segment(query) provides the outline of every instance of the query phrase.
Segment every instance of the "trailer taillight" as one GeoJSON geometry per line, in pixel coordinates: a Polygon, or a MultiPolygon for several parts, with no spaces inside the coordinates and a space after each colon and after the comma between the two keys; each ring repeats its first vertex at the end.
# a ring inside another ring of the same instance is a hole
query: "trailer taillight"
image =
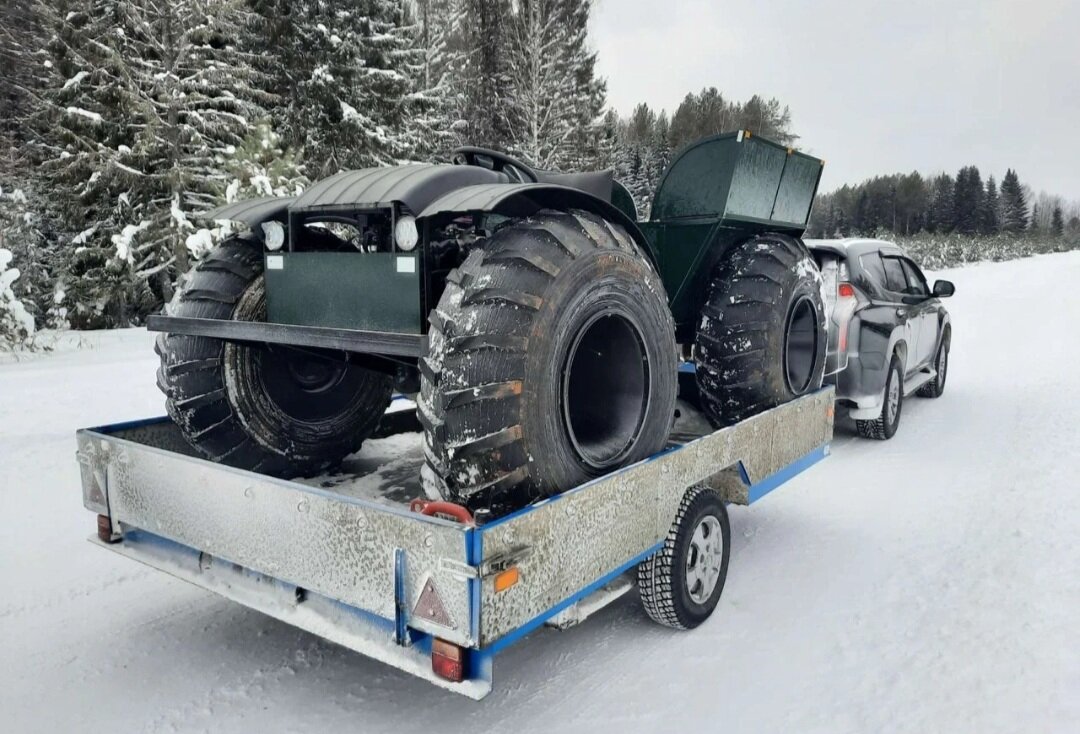
{"type": "Polygon", "coordinates": [[[460,682],[464,679],[465,667],[465,650],[457,645],[433,637],[432,644],[432,671],[440,677],[453,682],[460,682]]]}
{"type": "Polygon", "coordinates": [[[846,283],[840,283],[837,290],[839,297],[846,298],[853,298],[857,296],[853,285],[845,282],[846,283]]]}

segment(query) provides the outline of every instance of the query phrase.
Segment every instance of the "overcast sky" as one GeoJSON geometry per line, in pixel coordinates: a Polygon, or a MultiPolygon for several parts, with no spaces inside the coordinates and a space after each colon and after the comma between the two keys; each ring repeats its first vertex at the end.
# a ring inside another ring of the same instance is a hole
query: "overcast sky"
{"type": "Polygon", "coordinates": [[[777,97],[791,107],[800,148],[826,159],[824,191],[880,173],[954,171],[969,162],[1000,179],[1007,166],[1017,169],[1023,183],[1080,200],[1080,0],[777,0],[594,0],[593,41],[599,53],[599,71],[608,81],[608,103],[625,115],[640,101],[673,111],[686,92],[714,85],[726,95],[743,100],[754,93],[777,97]]]}

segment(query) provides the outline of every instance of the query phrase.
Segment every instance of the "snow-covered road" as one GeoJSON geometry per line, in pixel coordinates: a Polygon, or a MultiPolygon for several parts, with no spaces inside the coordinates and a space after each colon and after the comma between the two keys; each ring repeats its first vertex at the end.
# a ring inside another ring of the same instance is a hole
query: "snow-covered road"
{"type": "Polygon", "coordinates": [[[951,271],[959,294],[948,303],[955,324],[948,389],[940,400],[911,399],[905,406],[900,433],[888,444],[860,440],[841,424],[831,458],[751,509],[732,508],[732,565],[725,593],[714,617],[693,633],[670,632],[651,623],[631,597],[566,633],[543,629],[496,659],[496,691],[481,703],[471,702],[87,544],[95,521],[81,506],[73,433],[76,428],[160,414],[164,407],[154,384],[155,359],[148,336],[139,330],[88,336],[86,348],[0,365],[0,484],[3,529],[0,533],[0,728],[9,732],[196,731],[493,731],[954,732],[1080,732],[1080,371],[1080,252],[951,271]]]}

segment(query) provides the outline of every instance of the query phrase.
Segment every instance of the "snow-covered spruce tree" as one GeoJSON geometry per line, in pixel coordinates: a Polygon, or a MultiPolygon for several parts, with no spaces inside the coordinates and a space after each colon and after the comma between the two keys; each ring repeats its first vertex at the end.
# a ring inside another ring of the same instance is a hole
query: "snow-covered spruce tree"
{"type": "Polygon", "coordinates": [[[564,4],[561,0],[518,0],[516,12],[508,28],[507,63],[513,96],[511,103],[502,105],[503,116],[510,135],[510,150],[541,169],[554,169],[564,156],[572,130],[571,106],[572,80],[565,53],[568,30],[565,25],[564,4]]]}
{"type": "Polygon", "coordinates": [[[46,164],[54,178],[68,229],[77,233],[71,243],[71,288],[73,322],[83,326],[117,325],[141,316],[170,298],[176,277],[188,268],[187,239],[196,229],[189,216],[220,202],[229,183],[226,165],[251,132],[253,121],[263,118],[265,97],[249,56],[236,43],[249,13],[244,3],[212,0],[123,0],[85,0],[48,7],[44,12],[54,33],[50,44],[56,75],[45,94],[51,110],[42,133],[49,156],[46,164]]]}
{"type": "Polygon", "coordinates": [[[13,255],[11,251],[0,246],[0,351],[29,346],[32,342],[35,330],[35,320],[23,303],[15,294],[12,288],[20,276],[19,270],[12,266],[13,255]]]}
{"type": "Polygon", "coordinates": [[[982,233],[989,235],[997,234],[1000,230],[1000,213],[1001,207],[997,184],[994,176],[990,175],[987,180],[983,200],[983,208],[980,216],[982,233]]]}
{"type": "Polygon", "coordinates": [[[417,54],[410,32],[405,0],[301,0],[290,4],[281,0],[260,6],[260,12],[272,14],[280,11],[287,13],[288,27],[277,32],[277,42],[285,46],[280,52],[282,60],[291,64],[276,84],[284,106],[275,113],[286,117],[287,142],[301,152],[306,174],[314,180],[347,169],[394,164],[413,157],[406,128],[406,103],[417,54]]]}
{"type": "Polygon", "coordinates": [[[1025,195],[1017,174],[1013,169],[1008,169],[1002,181],[1000,190],[1002,214],[1001,229],[1006,232],[1017,234],[1024,232],[1028,226],[1028,209],[1025,195]]]}
{"type": "Polygon", "coordinates": [[[406,124],[413,155],[417,160],[446,160],[453,148],[471,142],[463,138],[468,126],[465,119],[466,85],[462,77],[468,57],[466,46],[467,0],[417,0],[414,16],[413,45],[420,53],[412,68],[412,90],[406,100],[406,124]]]}
{"type": "Polygon", "coordinates": [[[37,204],[48,198],[32,178],[26,181],[27,189],[13,187],[0,179],[0,247],[10,252],[12,261],[18,265],[20,276],[10,286],[14,294],[34,318],[37,327],[61,328],[67,325],[66,312],[62,305],[63,291],[59,286],[58,275],[62,266],[56,248],[52,246],[55,236],[37,204]]]}
{"type": "Polygon", "coordinates": [[[592,0],[562,0],[562,11],[564,34],[562,52],[564,73],[569,77],[569,95],[565,101],[570,132],[565,144],[559,149],[555,167],[565,170],[586,170],[600,168],[602,155],[600,144],[603,128],[602,116],[606,101],[606,82],[595,75],[597,54],[588,48],[588,27],[592,0]]]}
{"type": "Polygon", "coordinates": [[[505,150],[513,148],[513,140],[507,125],[507,111],[515,105],[508,63],[508,36],[511,25],[512,12],[510,0],[465,0],[464,62],[455,78],[455,83],[462,91],[464,97],[463,116],[465,123],[462,136],[471,144],[505,150]]]}

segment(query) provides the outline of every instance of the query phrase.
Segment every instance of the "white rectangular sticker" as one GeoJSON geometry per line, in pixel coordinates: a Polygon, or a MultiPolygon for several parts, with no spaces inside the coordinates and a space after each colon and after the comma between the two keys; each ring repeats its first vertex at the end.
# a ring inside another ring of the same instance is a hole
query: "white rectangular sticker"
{"type": "Polygon", "coordinates": [[[415,258],[411,257],[396,257],[396,269],[398,273],[416,273],[416,263],[415,258]]]}
{"type": "Polygon", "coordinates": [[[277,255],[269,255],[266,261],[268,270],[284,270],[284,260],[283,256],[277,255]]]}

